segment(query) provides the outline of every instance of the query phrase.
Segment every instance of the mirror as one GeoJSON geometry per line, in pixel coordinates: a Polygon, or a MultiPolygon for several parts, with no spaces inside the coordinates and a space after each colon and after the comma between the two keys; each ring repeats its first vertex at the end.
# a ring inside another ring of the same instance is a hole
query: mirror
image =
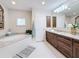
{"type": "Polygon", "coordinates": [[[4,11],[1,5],[0,6],[0,29],[4,29],[4,11]]]}
{"type": "Polygon", "coordinates": [[[79,23],[79,17],[78,15],[75,19],[75,24],[78,23],[79,23]]]}
{"type": "MultiPolygon", "coordinates": [[[[78,28],[79,28],[79,0],[69,0],[69,1],[63,3],[63,4],[56,8],[55,10],[53,10],[53,13],[57,14],[58,17],[58,20],[60,20],[61,22],[58,25],[61,25],[61,23],[63,23],[62,21],[63,21],[64,18],[64,24],[62,26],[64,25],[64,27],[67,26],[68,24],[72,24],[75,23],[78,24],[78,28]],[[62,18],[62,20],[59,19],[60,18],[60,14],[61,14],[61,16],[65,16],[62,18]],[[65,7],[63,8],[63,7],[65,7]],[[58,16],[59,15],[59,16],[58,16]]],[[[61,27],[61,26],[60,27],[61,27]]]]}

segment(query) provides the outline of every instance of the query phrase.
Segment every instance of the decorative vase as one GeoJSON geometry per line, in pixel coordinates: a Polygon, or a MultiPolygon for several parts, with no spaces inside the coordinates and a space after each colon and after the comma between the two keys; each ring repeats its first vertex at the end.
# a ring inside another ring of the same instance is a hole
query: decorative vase
{"type": "Polygon", "coordinates": [[[75,35],[77,31],[76,28],[71,28],[71,34],[74,34],[75,35]]]}

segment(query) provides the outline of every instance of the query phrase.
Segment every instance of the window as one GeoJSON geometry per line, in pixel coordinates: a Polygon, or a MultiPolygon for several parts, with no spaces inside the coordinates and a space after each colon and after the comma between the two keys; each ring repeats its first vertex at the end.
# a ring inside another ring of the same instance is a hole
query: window
{"type": "Polygon", "coordinates": [[[17,21],[17,26],[24,26],[26,24],[25,19],[26,18],[18,18],[17,21]]]}

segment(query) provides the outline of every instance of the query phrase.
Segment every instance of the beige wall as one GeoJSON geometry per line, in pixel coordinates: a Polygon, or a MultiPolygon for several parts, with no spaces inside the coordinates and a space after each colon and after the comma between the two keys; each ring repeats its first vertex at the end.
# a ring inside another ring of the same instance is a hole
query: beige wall
{"type": "Polygon", "coordinates": [[[8,10],[9,16],[9,30],[10,28],[12,32],[17,33],[24,33],[26,29],[31,29],[32,28],[31,24],[32,26],[32,12],[30,11],[26,11],[14,10],[9,10],[11,9],[8,10]],[[25,18],[26,20],[26,26],[17,26],[16,24],[16,20],[19,18],[25,18]]]}

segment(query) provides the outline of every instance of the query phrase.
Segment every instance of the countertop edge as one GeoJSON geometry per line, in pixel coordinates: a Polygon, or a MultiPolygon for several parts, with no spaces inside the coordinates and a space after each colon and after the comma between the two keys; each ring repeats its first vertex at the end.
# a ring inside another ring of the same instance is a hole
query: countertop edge
{"type": "Polygon", "coordinates": [[[79,40],[79,35],[74,35],[70,33],[63,32],[59,32],[54,30],[45,30],[48,32],[54,33],[58,35],[64,36],[72,39],[79,40]]]}

